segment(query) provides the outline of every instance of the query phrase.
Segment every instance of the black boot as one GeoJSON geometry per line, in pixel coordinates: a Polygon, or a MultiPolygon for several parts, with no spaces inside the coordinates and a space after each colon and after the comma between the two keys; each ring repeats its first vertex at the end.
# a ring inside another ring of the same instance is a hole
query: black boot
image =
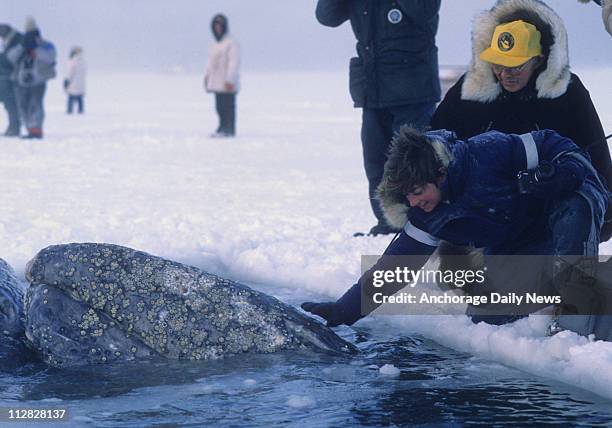
{"type": "Polygon", "coordinates": [[[7,137],[19,137],[20,135],[19,128],[12,128],[10,127],[5,131],[4,136],[7,137]]]}

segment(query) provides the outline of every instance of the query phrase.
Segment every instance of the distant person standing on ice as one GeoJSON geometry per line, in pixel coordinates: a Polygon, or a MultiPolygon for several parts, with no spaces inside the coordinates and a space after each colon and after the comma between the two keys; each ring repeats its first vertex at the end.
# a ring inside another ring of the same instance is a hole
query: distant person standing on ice
{"type": "Polygon", "coordinates": [[[211,23],[212,32],[215,39],[209,46],[208,59],[204,80],[204,86],[207,92],[211,92],[215,94],[216,109],[219,116],[219,125],[215,133],[210,137],[233,137],[235,133],[235,123],[236,95],[239,89],[239,77],[240,55],[239,44],[229,33],[228,20],[223,14],[216,14],[211,23]]]}
{"type": "Polygon", "coordinates": [[[46,89],[46,82],[56,76],[55,66],[56,58],[56,51],[53,44],[43,39],[35,21],[32,17],[27,17],[24,38],[16,68],[17,97],[22,123],[26,126],[28,134],[22,138],[39,139],[43,137],[44,107],[43,102],[46,89]]]}
{"type": "Polygon", "coordinates": [[[404,123],[420,130],[428,125],[436,103],[440,98],[437,51],[435,40],[439,18],[440,0],[319,0],[316,9],[317,20],[325,26],[336,27],[349,20],[357,41],[357,57],[350,59],[350,91],[355,107],[363,108],[361,135],[365,172],[369,183],[369,196],[371,207],[378,223],[369,230],[370,235],[395,233],[397,230],[388,224],[379,203],[375,197],[376,189],[382,178],[386,155],[393,136],[404,123]]]}
{"type": "Polygon", "coordinates": [[[4,49],[0,54],[0,102],[2,102],[7,113],[9,125],[3,135],[9,137],[19,137],[21,126],[17,104],[15,92],[14,72],[16,59],[15,54],[20,47],[22,42],[23,35],[17,32],[7,24],[0,24],[0,38],[3,38],[4,49]]]}
{"type": "Polygon", "coordinates": [[[73,104],[76,103],[78,108],[78,113],[81,114],[84,112],[84,102],[86,75],[86,64],[83,55],[83,49],[80,47],[73,47],[70,52],[70,57],[68,67],[67,74],[64,80],[64,89],[68,95],[67,114],[72,114],[73,110],[73,104]]]}

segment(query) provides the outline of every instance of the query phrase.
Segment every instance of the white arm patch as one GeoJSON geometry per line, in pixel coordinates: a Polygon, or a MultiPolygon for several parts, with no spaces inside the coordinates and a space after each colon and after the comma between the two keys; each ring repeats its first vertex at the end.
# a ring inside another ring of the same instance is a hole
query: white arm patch
{"type": "Polygon", "coordinates": [[[409,222],[407,222],[404,228],[405,233],[412,238],[424,244],[435,247],[439,246],[440,241],[441,240],[416,227],[409,222]]]}
{"type": "Polygon", "coordinates": [[[525,149],[527,164],[527,170],[533,169],[537,167],[539,163],[539,158],[536,144],[531,133],[526,133],[521,135],[520,136],[525,149]]]}

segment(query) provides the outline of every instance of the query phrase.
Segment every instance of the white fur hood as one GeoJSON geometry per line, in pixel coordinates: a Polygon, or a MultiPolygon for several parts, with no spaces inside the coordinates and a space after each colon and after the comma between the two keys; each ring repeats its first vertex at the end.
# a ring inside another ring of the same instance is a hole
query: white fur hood
{"type": "Polygon", "coordinates": [[[490,65],[479,58],[479,54],[489,46],[495,28],[506,16],[519,10],[527,10],[537,13],[540,18],[551,26],[552,33],[554,40],[550,50],[546,69],[542,71],[536,80],[537,97],[542,98],[557,98],[565,93],[571,77],[569,67],[569,60],[567,34],[563,21],[549,6],[538,0],[499,0],[491,10],[481,13],[475,17],[472,32],[472,60],[462,86],[462,99],[481,102],[492,102],[501,92],[501,87],[492,72],[490,65]]]}

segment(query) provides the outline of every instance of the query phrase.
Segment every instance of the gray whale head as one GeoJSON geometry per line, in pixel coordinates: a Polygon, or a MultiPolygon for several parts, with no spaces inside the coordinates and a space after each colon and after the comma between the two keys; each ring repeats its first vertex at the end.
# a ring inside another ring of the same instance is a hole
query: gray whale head
{"type": "Polygon", "coordinates": [[[319,323],[272,297],[236,282],[222,278],[195,268],[128,248],[109,244],[83,243],[50,246],[40,251],[28,266],[26,276],[30,282],[26,295],[26,336],[47,363],[58,367],[149,358],[184,359],[189,360],[212,359],[249,352],[265,353],[295,349],[307,349],[354,354],[356,348],[319,323]]]}
{"type": "Polygon", "coordinates": [[[26,346],[25,338],[24,307],[22,287],[19,283],[12,269],[4,260],[0,259],[0,371],[12,370],[21,366],[33,360],[34,356],[26,346]]]}
{"type": "Polygon", "coordinates": [[[0,333],[6,336],[13,337],[18,337],[23,335],[24,330],[23,297],[23,293],[20,287],[12,269],[4,260],[0,259],[0,333]]]}

